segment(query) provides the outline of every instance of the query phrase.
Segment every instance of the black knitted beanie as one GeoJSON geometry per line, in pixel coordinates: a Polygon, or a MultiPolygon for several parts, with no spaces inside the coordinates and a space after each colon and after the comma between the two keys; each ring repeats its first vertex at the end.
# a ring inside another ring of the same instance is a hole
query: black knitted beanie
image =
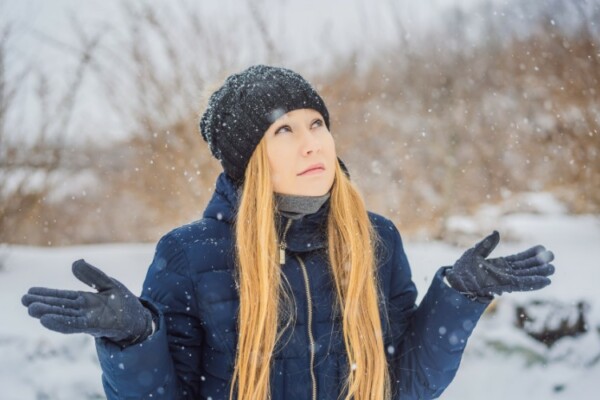
{"type": "Polygon", "coordinates": [[[212,153],[220,162],[226,174],[237,184],[241,184],[250,158],[266,131],[273,122],[286,113],[296,109],[309,108],[318,111],[322,116],[329,130],[329,113],[322,99],[313,87],[300,75],[288,69],[262,65],[254,65],[239,73],[229,76],[221,87],[211,95],[206,109],[200,120],[200,130],[212,153]]]}

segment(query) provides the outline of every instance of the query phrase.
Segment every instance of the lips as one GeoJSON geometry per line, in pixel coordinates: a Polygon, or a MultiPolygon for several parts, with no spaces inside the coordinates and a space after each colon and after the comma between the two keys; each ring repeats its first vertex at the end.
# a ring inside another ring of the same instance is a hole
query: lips
{"type": "Polygon", "coordinates": [[[325,168],[323,163],[318,163],[310,166],[306,169],[297,175],[302,175],[306,173],[310,172],[314,170],[324,170],[325,168]]]}

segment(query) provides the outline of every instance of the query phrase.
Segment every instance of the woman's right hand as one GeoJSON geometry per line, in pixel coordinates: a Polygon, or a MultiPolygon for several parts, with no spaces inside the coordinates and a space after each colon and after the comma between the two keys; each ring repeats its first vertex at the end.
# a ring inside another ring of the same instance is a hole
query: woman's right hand
{"type": "Polygon", "coordinates": [[[30,315],[39,319],[46,328],[63,333],[87,333],[97,337],[103,337],[124,346],[140,342],[149,336],[152,332],[152,314],[122,283],[108,276],[104,272],[82,260],[73,262],[72,272],[80,281],[97,290],[97,293],[89,292],[54,289],[40,287],[32,287],[22,298],[22,304],[26,306],[30,315]]]}

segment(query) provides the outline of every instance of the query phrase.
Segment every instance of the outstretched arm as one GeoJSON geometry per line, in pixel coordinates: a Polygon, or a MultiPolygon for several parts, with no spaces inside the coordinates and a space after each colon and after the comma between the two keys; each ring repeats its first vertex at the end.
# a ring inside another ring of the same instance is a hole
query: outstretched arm
{"type": "Polygon", "coordinates": [[[554,272],[554,267],[548,263],[555,257],[542,246],[536,246],[517,254],[503,258],[486,259],[498,242],[500,236],[495,232],[470,249],[451,267],[442,267],[436,273],[428,291],[419,305],[414,304],[417,294],[411,275],[410,267],[398,231],[394,228],[395,246],[389,311],[393,353],[390,357],[395,380],[401,399],[431,399],[439,397],[455,376],[467,341],[478,320],[495,294],[508,291],[540,289],[550,283],[548,276],[554,272]],[[443,281],[446,275],[452,287],[443,281]]]}

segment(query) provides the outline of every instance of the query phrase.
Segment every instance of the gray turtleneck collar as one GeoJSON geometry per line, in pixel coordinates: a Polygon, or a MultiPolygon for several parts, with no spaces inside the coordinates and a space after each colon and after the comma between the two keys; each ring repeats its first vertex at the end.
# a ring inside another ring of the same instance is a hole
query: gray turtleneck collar
{"type": "Polygon", "coordinates": [[[312,214],[318,211],[323,204],[329,199],[330,195],[329,192],[321,196],[314,196],[292,195],[275,193],[276,206],[279,213],[288,218],[293,219],[300,219],[305,215],[312,214]]]}

